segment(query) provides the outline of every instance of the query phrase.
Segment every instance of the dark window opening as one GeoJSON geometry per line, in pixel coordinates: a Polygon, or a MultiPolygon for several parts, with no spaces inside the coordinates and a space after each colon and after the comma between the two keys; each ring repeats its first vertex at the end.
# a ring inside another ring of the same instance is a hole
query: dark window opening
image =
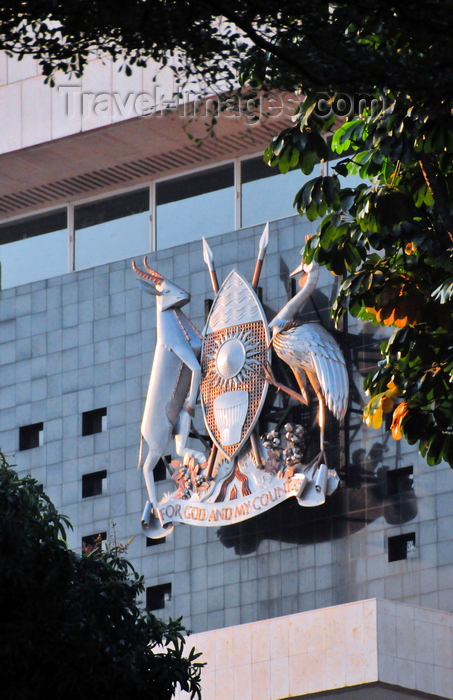
{"type": "Polygon", "coordinates": [[[165,543],[166,539],[165,537],[162,537],[155,539],[150,538],[146,537],[146,547],[150,547],[165,543]]]}
{"type": "Polygon", "coordinates": [[[103,432],[106,428],[106,424],[107,408],[94,409],[96,410],[87,411],[82,414],[82,436],[92,435],[93,434],[103,432]]]}
{"type": "Polygon", "coordinates": [[[38,423],[20,427],[19,430],[19,450],[21,451],[31,449],[43,445],[43,422],[38,423]]]}
{"type": "Polygon", "coordinates": [[[82,475],[82,498],[100,495],[103,491],[103,481],[107,476],[107,470],[99,471],[82,475]]]}
{"type": "Polygon", "coordinates": [[[78,230],[129,216],[131,215],[148,211],[149,207],[149,189],[147,188],[133,192],[104,199],[92,203],[76,206],[74,214],[74,222],[75,230],[78,230]]]}
{"type": "Polygon", "coordinates": [[[257,180],[274,176],[280,174],[279,169],[274,168],[265,163],[262,157],[260,156],[255,158],[247,159],[241,162],[241,180],[243,184],[257,180]]]}
{"type": "Polygon", "coordinates": [[[234,186],[234,168],[233,164],[228,164],[217,167],[210,168],[206,171],[183,176],[156,184],[156,204],[157,206],[197,196],[211,192],[234,186]]]}
{"type": "Polygon", "coordinates": [[[204,314],[205,322],[207,321],[210,311],[212,307],[214,299],[206,298],[204,301],[204,314]]]}
{"type": "Polygon", "coordinates": [[[149,611],[160,610],[165,608],[165,602],[171,599],[171,583],[167,583],[146,588],[146,609],[149,611]]]}
{"type": "Polygon", "coordinates": [[[412,552],[415,548],[415,532],[405,534],[391,537],[388,538],[388,560],[389,562],[407,559],[408,553],[412,552]]]}
{"type": "Polygon", "coordinates": [[[88,554],[102,547],[102,543],[106,540],[107,536],[106,532],[89,535],[82,537],[82,552],[88,554]]]}
{"type": "Polygon", "coordinates": [[[410,491],[413,489],[413,467],[411,466],[401,468],[387,471],[386,473],[387,487],[387,495],[389,496],[410,491]]]}
{"type": "Polygon", "coordinates": [[[167,479],[168,475],[166,467],[165,460],[170,463],[172,458],[171,455],[166,455],[159,460],[154,468],[153,472],[155,481],[162,481],[167,479]]]}

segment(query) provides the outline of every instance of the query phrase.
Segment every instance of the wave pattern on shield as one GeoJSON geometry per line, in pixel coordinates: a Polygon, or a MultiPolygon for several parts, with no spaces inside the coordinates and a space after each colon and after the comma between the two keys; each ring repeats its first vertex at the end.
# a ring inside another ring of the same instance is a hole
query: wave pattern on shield
{"type": "Polygon", "coordinates": [[[239,273],[232,271],[218,292],[207,323],[204,338],[202,356],[203,380],[201,386],[202,405],[207,429],[214,442],[227,458],[231,459],[239,452],[253,429],[263,404],[268,386],[264,378],[263,366],[269,359],[269,331],[262,307],[253,289],[239,273]]]}

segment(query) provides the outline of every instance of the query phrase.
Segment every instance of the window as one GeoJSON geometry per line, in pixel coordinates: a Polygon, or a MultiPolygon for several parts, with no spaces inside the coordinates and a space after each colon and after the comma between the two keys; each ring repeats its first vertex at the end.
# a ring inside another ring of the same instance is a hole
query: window
{"type": "Polygon", "coordinates": [[[245,227],[296,214],[292,204],[295,193],[309,179],[320,174],[320,164],[316,165],[313,174],[305,177],[297,167],[283,176],[278,169],[267,166],[260,155],[223,163],[146,185],[134,190],[101,197],[89,202],[69,203],[62,208],[0,224],[0,253],[1,287],[6,288],[145,254],[151,250],[167,248],[245,227]]]}
{"type": "Polygon", "coordinates": [[[103,481],[107,476],[107,470],[103,470],[92,473],[89,473],[82,476],[82,498],[85,498],[94,496],[101,495],[103,491],[103,481]]]}
{"type": "Polygon", "coordinates": [[[43,443],[43,422],[19,427],[19,450],[22,451],[41,446],[43,443]]]}
{"type": "Polygon", "coordinates": [[[204,301],[204,316],[205,322],[207,321],[210,311],[215,300],[208,298],[207,297],[204,301]]]}
{"type": "Polygon", "coordinates": [[[165,608],[165,602],[171,600],[171,583],[167,583],[146,588],[146,609],[149,611],[160,610],[165,608]]]}
{"type": "Polygon", "coordinates": [[[107,537],[106,532],[94,534],[82,537],[82,552],[86,553],[90,553],[95,550],[101,547],[102,549],[102,543],[105,542],[107,537]]]}
{"type": "Polygon", "coordinates": [[[410,491],[413,489],[413,467],[411,466],[401,468],[387,471],[386,473],[387,485],[387,495],[389,496],[410,491]]]}
{"type": "Polygon", "coordinates": [[[154,539],[146,537],[146,547],[150,547],[165,543],[166,539],[165,537],[157,538],[159,539],[154,539]]]}
{"type": "Polygon", "coordinates": [[[408,555],[415,552],[415,533],[414,532],[391,537],[388,538],[388,561],[390,562],[407,559],[408,555]]]}
{"type": "Polygon", "coordinates": [[[234,164],[230,163],[162,182],[156,184],[156,224],[158,249],[170,247],[193,241],[234,230],[235,226],[234,215],[234,164]]]}
{"type": "Polygon", "coordinates": [[[155,482],[156,481],[162,481],[168,478],[167,470],[165,462],[170,463],[172,458],[171,459],[171,455],[166,455],[157,462],[153,472],[155,482]]]}
{"type": "Polygon", "coordinates": [[[242,228],[272,220],[295,215],[296,211],[293,206],[294,196],[304,183],[320,174],[320,165],[315,166],[313,173],[308,176],[304,175],[298,167],[284,175],[280,173],[278,168],[272,168],[264,162],[262,156],[241,161],[242,207],[242,228]]]}
{"type": "Polygon", "coordinates": [[[13,222],[0,225],[0,249],[1,281],[0,288],[4,289],[27,283],[60,275],[68,272],[68,253],[69,247],[67,225],[67,212],[65,208],[50,213],[29,217],[13,222]]]}
{"type": "Polygon", "coordinates": [[[148,252],[150,247],[149,234],[149,187],[133,192],[103,199],[90,203],[76,206],[74,212],[75,252],[75,270],[87,268],[123,259],[148,252]]]}
{"type": "Polygon", "coordinates": [[[107,426],[107,408],[100,408],[82,413],[82,436],[86,436],[105,431],[107,426]]]}

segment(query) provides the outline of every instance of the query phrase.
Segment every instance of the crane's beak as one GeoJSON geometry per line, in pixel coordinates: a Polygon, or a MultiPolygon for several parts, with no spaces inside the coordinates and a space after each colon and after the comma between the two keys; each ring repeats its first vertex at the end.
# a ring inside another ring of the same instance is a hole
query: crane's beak
{"type": "Polygon", "coordinates": [[[301,264],[292,272],[291,272],[289,276],[295,276],[295,275],[304,273],[304,264],[302,261],[301,264]]]}

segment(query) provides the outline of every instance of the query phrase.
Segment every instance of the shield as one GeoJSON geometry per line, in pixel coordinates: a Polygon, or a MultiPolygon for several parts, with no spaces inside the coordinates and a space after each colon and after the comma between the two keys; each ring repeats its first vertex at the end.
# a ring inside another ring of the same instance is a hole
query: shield
{"type": "Polygon", "coordinates": [[[262,366],[270,359],[270,334],[263,310],[256,294],[250,284],[234,269],[225,280],[216,296],[208,318],[203,337],[201,399],[206,428],[211,438],[227,459],[231,460],[240,452],[255,426],[264,402],[268,387],[262,366]]]}

